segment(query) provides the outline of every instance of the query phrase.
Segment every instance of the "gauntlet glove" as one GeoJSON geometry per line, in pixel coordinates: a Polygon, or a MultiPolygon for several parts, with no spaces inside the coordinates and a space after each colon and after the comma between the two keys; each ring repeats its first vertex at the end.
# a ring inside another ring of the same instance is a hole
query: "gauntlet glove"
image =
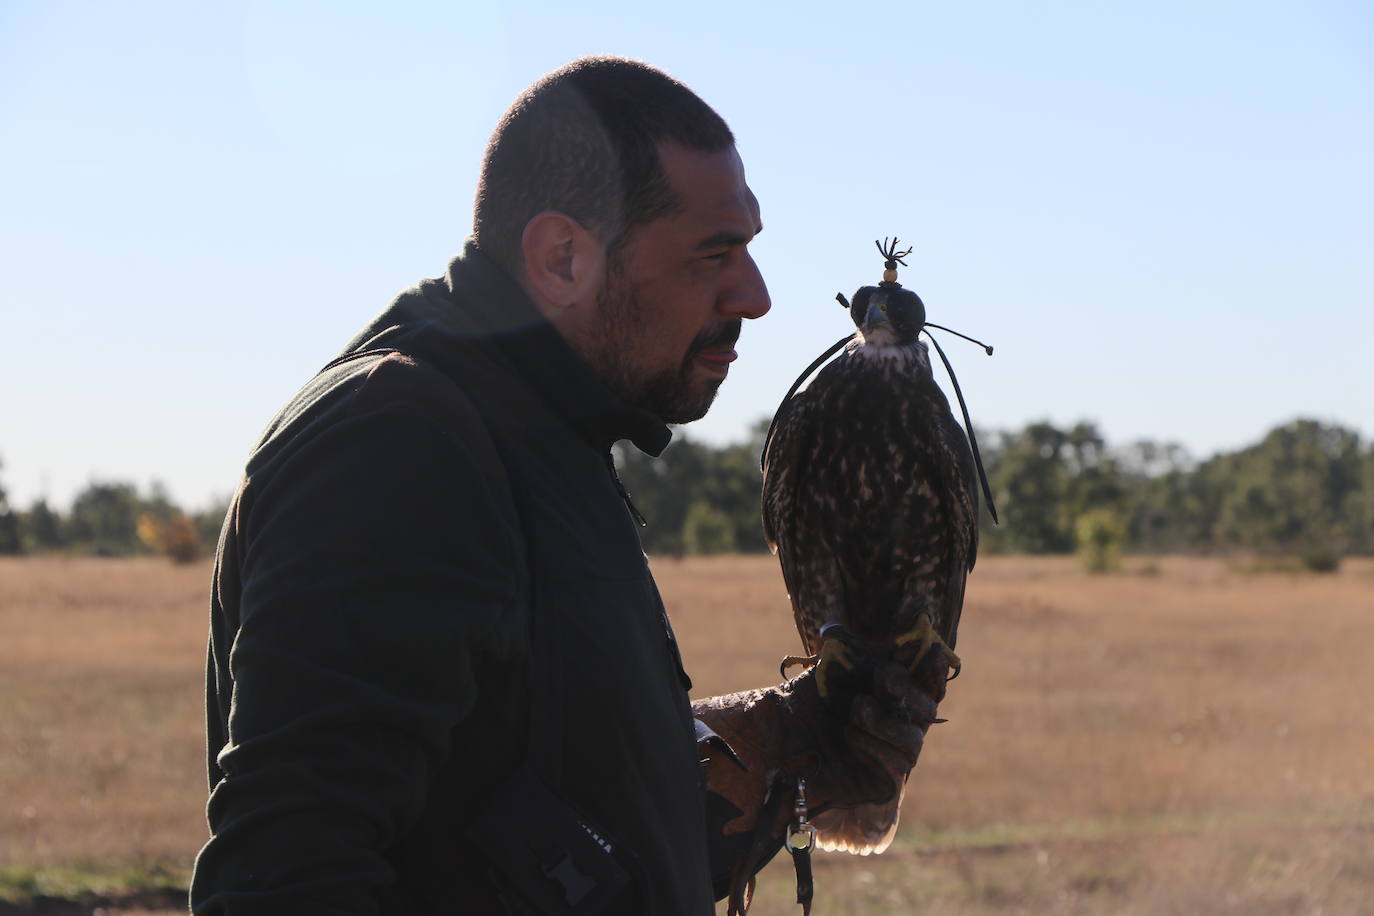
{"type": "MultiPolygon", "coordinates": [[[[805,799],[820,847],[866,854],[884,850],[895,832],[905,782],[920,753],[926,731],[936,720],[936,705],[944,696],[947,673],[959,660],[939,642],[914,663],[888,652],[859,656],[851,670],[833,673],[826,698],[819,696],[813,668],[782,685],[697,701],[693,712],[735,752],[737,762],[719,747],[707,744],[708,806],[718,813],[718,828],[736,857],[729,865],[732,899],[778,849],[790,818],[799,778],[805,779],[805,799]]],[[[716,867],[719,896],[725,862],[716,867]]]]}

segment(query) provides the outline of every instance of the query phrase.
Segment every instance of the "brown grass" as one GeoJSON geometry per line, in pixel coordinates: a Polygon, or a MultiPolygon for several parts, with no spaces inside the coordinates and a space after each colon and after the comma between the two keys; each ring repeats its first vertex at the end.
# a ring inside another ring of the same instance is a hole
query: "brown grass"
{"type": "MultiPolygon", "coordinates": [[[[898,843],[884,856],[862,859],[823,855],[817,865],[817,916],[844,913],[1365,913],[1374,906],[1374,563],[1349,561],[1336,576],[1252,575],[1206,559],[1130,560],[1121,575],[1087,576],[1071,560],[987,557],[972,577],[958,644],[965,668],[941,710],[951,721],[932,732],[912,781],[898,843]]],[[[11,876],[57,874],[60,866],[83,865],[111,875],[155,866],[184,870],[205,837],[201,691],[209,566],[174,567],[163,560],[0,560],[0,869],[11,876]]],[[[699,696],[776,682],[778,657],[799,647],[774,559],[743,557],[654,561],[699,696]]],[[[790,901],[790,863],[778,861],[761,880],[755,916],[799,912],[790,901]]]]}
{"type": "MultiPolygon", "coordinates": [[[[826,857],[819,877],[821,913],[1013,913],[1374,912],[1374,565],[1351,562],[1336,576],[1241,575],[1220,561],[1179,558],[1130,562],[1122,575],[1088,576],[1071,559],[986,557],[971,578],[958,647],[965,667],[941,709],[951,721],[932,732],[910,786],[897,848],[881,858],[826,857]]],[[[777,657],[800,647],[774,561],[763,557],[657,563],[655,567],[700,693],[728,692],[775,679],[777,657]]],[[[790,861],[770,867],[755,913],[796,912],[790,901],[790,861]]]]}
{"type": "Polygon", "coordinates": [[[0,780],[0,862],[44,866],[76,862],[187,862],[204,831],[203,684],[202,665],[208,618],[208,566],[177,567],[162,559],[42,559],[0,561],[0,780]]]}

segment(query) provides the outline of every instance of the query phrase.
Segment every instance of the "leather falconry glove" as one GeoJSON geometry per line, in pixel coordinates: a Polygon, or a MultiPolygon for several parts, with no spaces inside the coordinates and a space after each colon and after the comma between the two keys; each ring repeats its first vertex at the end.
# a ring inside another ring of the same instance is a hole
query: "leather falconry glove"
{"type": "MultiPolygon", "coordinates": [[[[892,838],[907,777],[918,758],[927,728],[936,721],[936,706],[943,699],[949,671],[959,660],[939,642],[915,662],[900,652],[859,654],[850,670],[831,670],[826,698],[818,693],[814,667],[782,685],[696,701],[693,713],[730,746],[738,762],[718,745],[706,743],[708,806],[715,810],[724,840],[715,843],[731,853],[730,884],[733,898],[778,849],[791,816],[798,778],[805,779],[805,799],[821,848],[864,853],[884,850],[892,838]]],[[[720,897],[723,863],[713,863],[720,897]]]]}

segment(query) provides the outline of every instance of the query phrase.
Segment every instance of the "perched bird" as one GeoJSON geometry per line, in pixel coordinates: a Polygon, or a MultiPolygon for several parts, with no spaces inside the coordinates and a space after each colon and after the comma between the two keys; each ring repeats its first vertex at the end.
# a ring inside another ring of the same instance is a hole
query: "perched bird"
{"type": "MultiPolygon", "coordinates": [[[[798,381],[776,414],[764,446],[763,522],[767,542],[778,556],[806,657],[788,657],[783,664],[814,663],[818,691],[828,698],[847,673],[874,657],[901,658],[912,670],[939,654],[939,700],[947,668],[956,672],[960,663],[953,653],[967,576],[974,566],[978,541],[978,477],[983,477],[976,446],[952,416],[947,399],[934,380],[927,345],[917,338],[926,327],[924,303],[896,281],[896,268],[911,251],[898,251],[896,239],[878,246],[886,262],[882,283],[860,289],[847,305],[858,332],[828,350],[798,381]],[[842,346],[844,355],[825,366],[806,389],[793,393],[814,368],[842,346]]],[[[885,804],[818,815],[815,821],[820,847],[864,854],[883,851],[895,835],[901,793],[885,804]]]]}

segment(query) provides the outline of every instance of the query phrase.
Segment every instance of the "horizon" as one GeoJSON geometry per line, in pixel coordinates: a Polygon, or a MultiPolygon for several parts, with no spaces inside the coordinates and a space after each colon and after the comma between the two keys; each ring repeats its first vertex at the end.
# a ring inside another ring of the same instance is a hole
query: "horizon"
{"type": "MultiPolygon", "coordinates": [[[[173,505],[182,510],[193,513],[220,508],[232,498],[233,488],[198,501],[182,501],[158,475],[146,475],[140,478],[89,476],[63,500],[55,500],[41,493],[22,503],[15,499],[5,480],[3,457],[0,453],[0,490],[9,493],[10,508],[14,511],[25,511],[40,500],[50,509],[62,513],[70,511],[74,497],[87,488],[99,485],[132,485],[140,495],[147,496],[159,488],[165,491],[173,505]]],[[[1332,420],[1307,416],[1294,416],[1267,427],[1250,440],[1205,454],[1195,453],[1184,444],[1164,439],[1137,438],[1126,441],[1116,441],[1104,436],[1108,453],[1113,453],[1142,441],[1148,441],[1160,446],[1177,445],[1183,448],[1185,461],[1190,469],[1213,459],[1259,445],[1271,432],[1297,423],[1311,421],[1328,426],[1338,426],[1356,433],[1365,449],[1374,448],[1374,439],[1363,435],[1357,428],[1332,420]]],[[[716,441],[693,435],[692,425],[672,426],[673,439],[668,448],[680,441],[703,443],[716,450],[749,443],[749,429],[743,430],[738,438],[716,441]]],[[[987,437],[1019,432],[1036,423],[1046,422],[1066,431],[1079,422],[1093,424],[1101,433],[1101,425],[1085,417],[1066,423],[1055,423],[1045,418],[1033,418],[1017,429],[992,429],[976,426],[975,430],[985,452],[992,443],[987,437]]],[[[762,416],[754,422],[768,422],[770,416],[762,416]]]]}
{"type": "Polygon", "coordinates": [[[1367,165],[1374,146],[1374,11],[1348,2],[1186,5],[1029,9],[1009,2],[882,11],[700,7],[697,19],[626,3],[457,10],[444,4],[265,4],[206,10],[155,0],[132,12],[91,3],[10,3],[0,13],[0,108],[4,113],[1,295],[12,345],[0,371],[0,480],[18,509],[41,496],[60,506],[91,481],[164,484],[179,505],[198,508],[233,491],[250,447],[280,405],[401,289],[441,271],[467,235],[477,168],[488,134],[515,94],[543,74],[585,53],[616,53],[643,59],[686,82],[731,124],[767,229],[751,248],[772,290],[773,312],[744,328],[739,357],[710,415],[681,432],[715,446],[746,439],[751,424],[769,417],[798,371],[850,326],[832,296],[878,280],[872,239],[895,234],[915,249],[900,280],[924,299],[932,319],[994,344],[996,355],[949,349],[977,429],[1010,432],[1033,422],[1093,422],[1113,447],[1141,439],[1180,443],[1197,460],[1257,443],[1270,429],[1304,417],[1374,436],[1374,374],[1367,369],[1374,336],[1374,175],[1367,165]]]}

